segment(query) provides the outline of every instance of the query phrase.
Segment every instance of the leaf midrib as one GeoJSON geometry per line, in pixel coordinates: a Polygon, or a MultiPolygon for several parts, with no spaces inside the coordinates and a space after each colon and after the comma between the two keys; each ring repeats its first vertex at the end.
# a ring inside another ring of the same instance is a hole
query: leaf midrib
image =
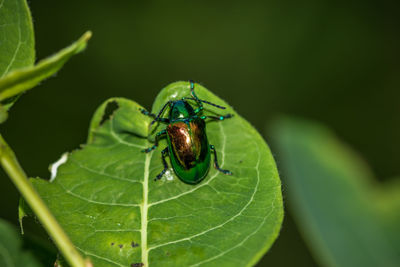
{"type": "Polygon", "coordinates": [[[148,267],[148,258],[147,239],[147,235],[148,213],[148,187],[149,175],[150,163],[153,152],[153,151],[150,153],[146,153],[146,157],[144,167],[143,191],[143,202],[141,206],[140,205],[141,213],[141,246],[142,258],[142,262],[144,266],[148,267]]]}

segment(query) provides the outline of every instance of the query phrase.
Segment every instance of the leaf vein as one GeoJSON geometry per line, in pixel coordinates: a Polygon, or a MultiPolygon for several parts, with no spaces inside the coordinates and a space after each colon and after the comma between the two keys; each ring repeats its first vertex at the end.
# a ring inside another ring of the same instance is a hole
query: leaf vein
{"type": "Polygon", "coordinates": [[[73,162],[81,168],[90,172],[96,174],[108,177],[116,180],[125,181],[133,183],[141,183],[140,181],[129,179],[125,177],[115,176],[105,173],[106,172],[96,170],[83,165],[84,164],[81,164],[77,161],[73,159],[70,160],[73,162]]]}
{"type": "Polygon", "coordinates": [[[62,184],[58,183],[65,191],[68,194],[76,198],[86,201],[90,203],[103,205],[114,206],[123,206],[132,207],[136,207],[140,206],[139,204],[123,203],[113,203],[96,201],[82,196],[71,191],[64,186],[62,184]]]}
{"type": "Polygon", "coordinates": [[[145,147],[144,146],[140,146],[132,143],[127,142],[119,137],[115,131],[114,125],[114,121],[115,120],[111,119],[110,126],[110,132],[113,137],[120,143],[128,146],[135,147],[141,149],[145,149],[145,147]]]}
{"type": "Polygon", "coordinates": [[[93,231],[98,232],[141,232],[141,230],[139,229],[96,229],[93,231]]]}
{"type": "Polygon", "coordinates": [[[126,266],[119,263],[106,258],[102,257],[98,255],[84,250],[76,246],[75,246],[76,248],[85,254],[90,256],[95,257],[99,259],[103,260],[118,266],[124,267],[126,266]]]}

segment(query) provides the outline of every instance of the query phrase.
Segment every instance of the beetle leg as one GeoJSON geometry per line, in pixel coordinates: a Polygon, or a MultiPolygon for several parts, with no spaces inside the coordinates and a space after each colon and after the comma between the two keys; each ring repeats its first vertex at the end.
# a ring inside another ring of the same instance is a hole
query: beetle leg
{"type": "Polygon", "coordinates": [[[174,101],[171,100],[167,102],[159,112],[154,119],[150,124],[150,126],[154,124],[157,120],[158,122],[160,118],[166,107],[170,105],[170,104],[174,102],[174,101]]]}
{"type": "Polygon", "coordinates": [[[210,149],[213,151],[214,155],[214,167],[219,171],[227,175],[232,175],[232,172],[228,170],[221,169],[219,166],[218,162],[217,155],[214,145],[210,145],[210,149]]]}
{"type": "MultiPolygon", "coordinates": [[[[222,109],[226,109],[226,107],[221,106],[205,100],[199,99],[198,100],[202,102],[216,107],[222,109]]],[[[197,101],[195,98],[191,97],[184,97],[181,99],[185,100],[187,99],[197,101]]]]}
{"type": "Polygon", "coordinates": [[[149,112],[148,111],[141,108],[138,109],[141,111],[142,115],[143,114],[153,118],[154,120],[166,123],[168,123],[171,121],[167,118],[157,118],[157,115],[149,112]]]}
{"type": "Polygon", "coordinates": [[[221,120],[221,121],[225,119],[232,118],[233,116],[233,114],[226,114],[228,115],[212,116],[201,116],[200,118],[204,120],[205,119],[209,118],[215,120],[221,120]]]}
{"type": "Polygon", "coordinates": [[[158,132],[155,138],[155,144],[153,146],[146,149],[143,149],[142,152],[148,153],[157,148],[158,144],[160,138],[162,138],[162,135],[166,134],[166,130],[161,130],[163,131],[158,132]]]}
{"type": "Polygon", "coordinates": [[[161,179],[162,177],[168,169],[168,165],[165,159],[165,157],[168,155],[169,151],[167,146],[161,153],[162,153],[162,159],[164,167],[164,169],[158,174],[154,180],[156,181],[161,179]]]}
{"type": "Polygon", "coordinates": [[[205,103],[216,107],[222,109],[227,109],[225,107],[221,106],[205,100],[201,100],[200,98],[200,101],[205,103]]]}

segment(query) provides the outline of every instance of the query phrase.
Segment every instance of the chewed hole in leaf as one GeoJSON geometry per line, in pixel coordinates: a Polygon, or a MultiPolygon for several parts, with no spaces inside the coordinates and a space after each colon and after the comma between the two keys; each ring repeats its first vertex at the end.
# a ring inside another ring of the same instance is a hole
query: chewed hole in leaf
{"type": "Polygon", "coordinates": [[[119,107],[118,103],[115,101],[111,101],[107,103],[104,113],[101,120],[99,124],[100,126],[104,124],[105,122],[111,118],[114,113],[119,107]]]}

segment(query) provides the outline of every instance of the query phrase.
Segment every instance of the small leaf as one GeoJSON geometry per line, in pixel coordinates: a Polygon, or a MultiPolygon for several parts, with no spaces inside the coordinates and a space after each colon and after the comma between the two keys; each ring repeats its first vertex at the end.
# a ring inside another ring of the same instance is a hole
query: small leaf
{"type": "Polygon", "coordinates": [[[391,183],[380,185],[373,177],[370,170],[356,154],[343,144],[327,129],[319,125],[299,120],[285,119],[275,124],[274,133],[286,176],[290,207],[294,214],[299,226],[317,258],[324,266],[400,266],[400,184],[399,179],[391,183]]]}
{"type": "Polygon", "coordinates": [[[36,259],[34,258],[32,254],[26,251],[22,250],[22,243],[20,237],[14,227],[5,221],[0,218],[0,266],[5,267],[23,266],[26,267],[36,267],[40,266],[36,259]]]}
{"type": "MultiPolygon", "coordinates": [[[[267,145],[254,128],[223,101],[201,86],[196,84],[196,92],[200,98],[228,107],[224,112],[208,105],[205,114],[214,112],[235,114],[233,118],[223,121],[207,123],[207,133],[210,143],[216,147],[221,167],[231,170],[234,174],[228,177],[211,167],[206,179],[196,185],[188,185],[179,180],[172,171],[158,182],[153,179],[163,169],[160,152],[166,145],[166,141],[162,140],[158,149],[147,154],[140,151],[152,145],[147,139],[151,118],[142,114],[138,103],[122,98],[113,98],[105,102],[96,112],[90,126],[88,143],[68,156],[67,162],[60,166],[53,182],[33,178],[34,185],[78,249],[92,259],[94,266],[138,266],[142,263],[147,266],[253,266],[269,248],[277,237],[282,222],[283,212],[280,182],[273,158],[267,145]]],[[[191,95],[188,82],[178,82],[170,85],[160,92],[154,104],[153,112],[158,112],[161,106],[169,100],[191,95]]],[[[166,125],[158,125],[159,130],[166,125]]]]}
{"type": "Polygon", "coordinates": [[[25,217],[30,216],[33,216],[33,213],[29,206],[23,197],[20,197],[19,201],[18,210],[18,216],[21,233],[22,234],[24,234],[23,223],[24,216],[25,217]]]}
{"type": "Polygon", "coordinates": [[[91,32],[86,32],[80,39],[71,45],[52,56],[39,62],[37,65],[16,70],[8,74],[0,80],[0,101],[4,101],[6,99],[17,95],[36,86],[38,83],[56,73],[68,60],[72,56],[82,51],[86,47],[87,43],[91,36],[91,32]]]}
{"type": "Polygon", "coordinates": [[[2,105],[0,105],[0,124],[6,121],[8,117],[8,113],[6,108],[2,105]]]}
{"type": "Polygon", "coordinates": [[[34,37],[32,21],[29,9],[25,0],[0,0],[0,78],[4,77],[5,75],[14,70],[25,67],[32,66],[35,60],[34,37]]]}

